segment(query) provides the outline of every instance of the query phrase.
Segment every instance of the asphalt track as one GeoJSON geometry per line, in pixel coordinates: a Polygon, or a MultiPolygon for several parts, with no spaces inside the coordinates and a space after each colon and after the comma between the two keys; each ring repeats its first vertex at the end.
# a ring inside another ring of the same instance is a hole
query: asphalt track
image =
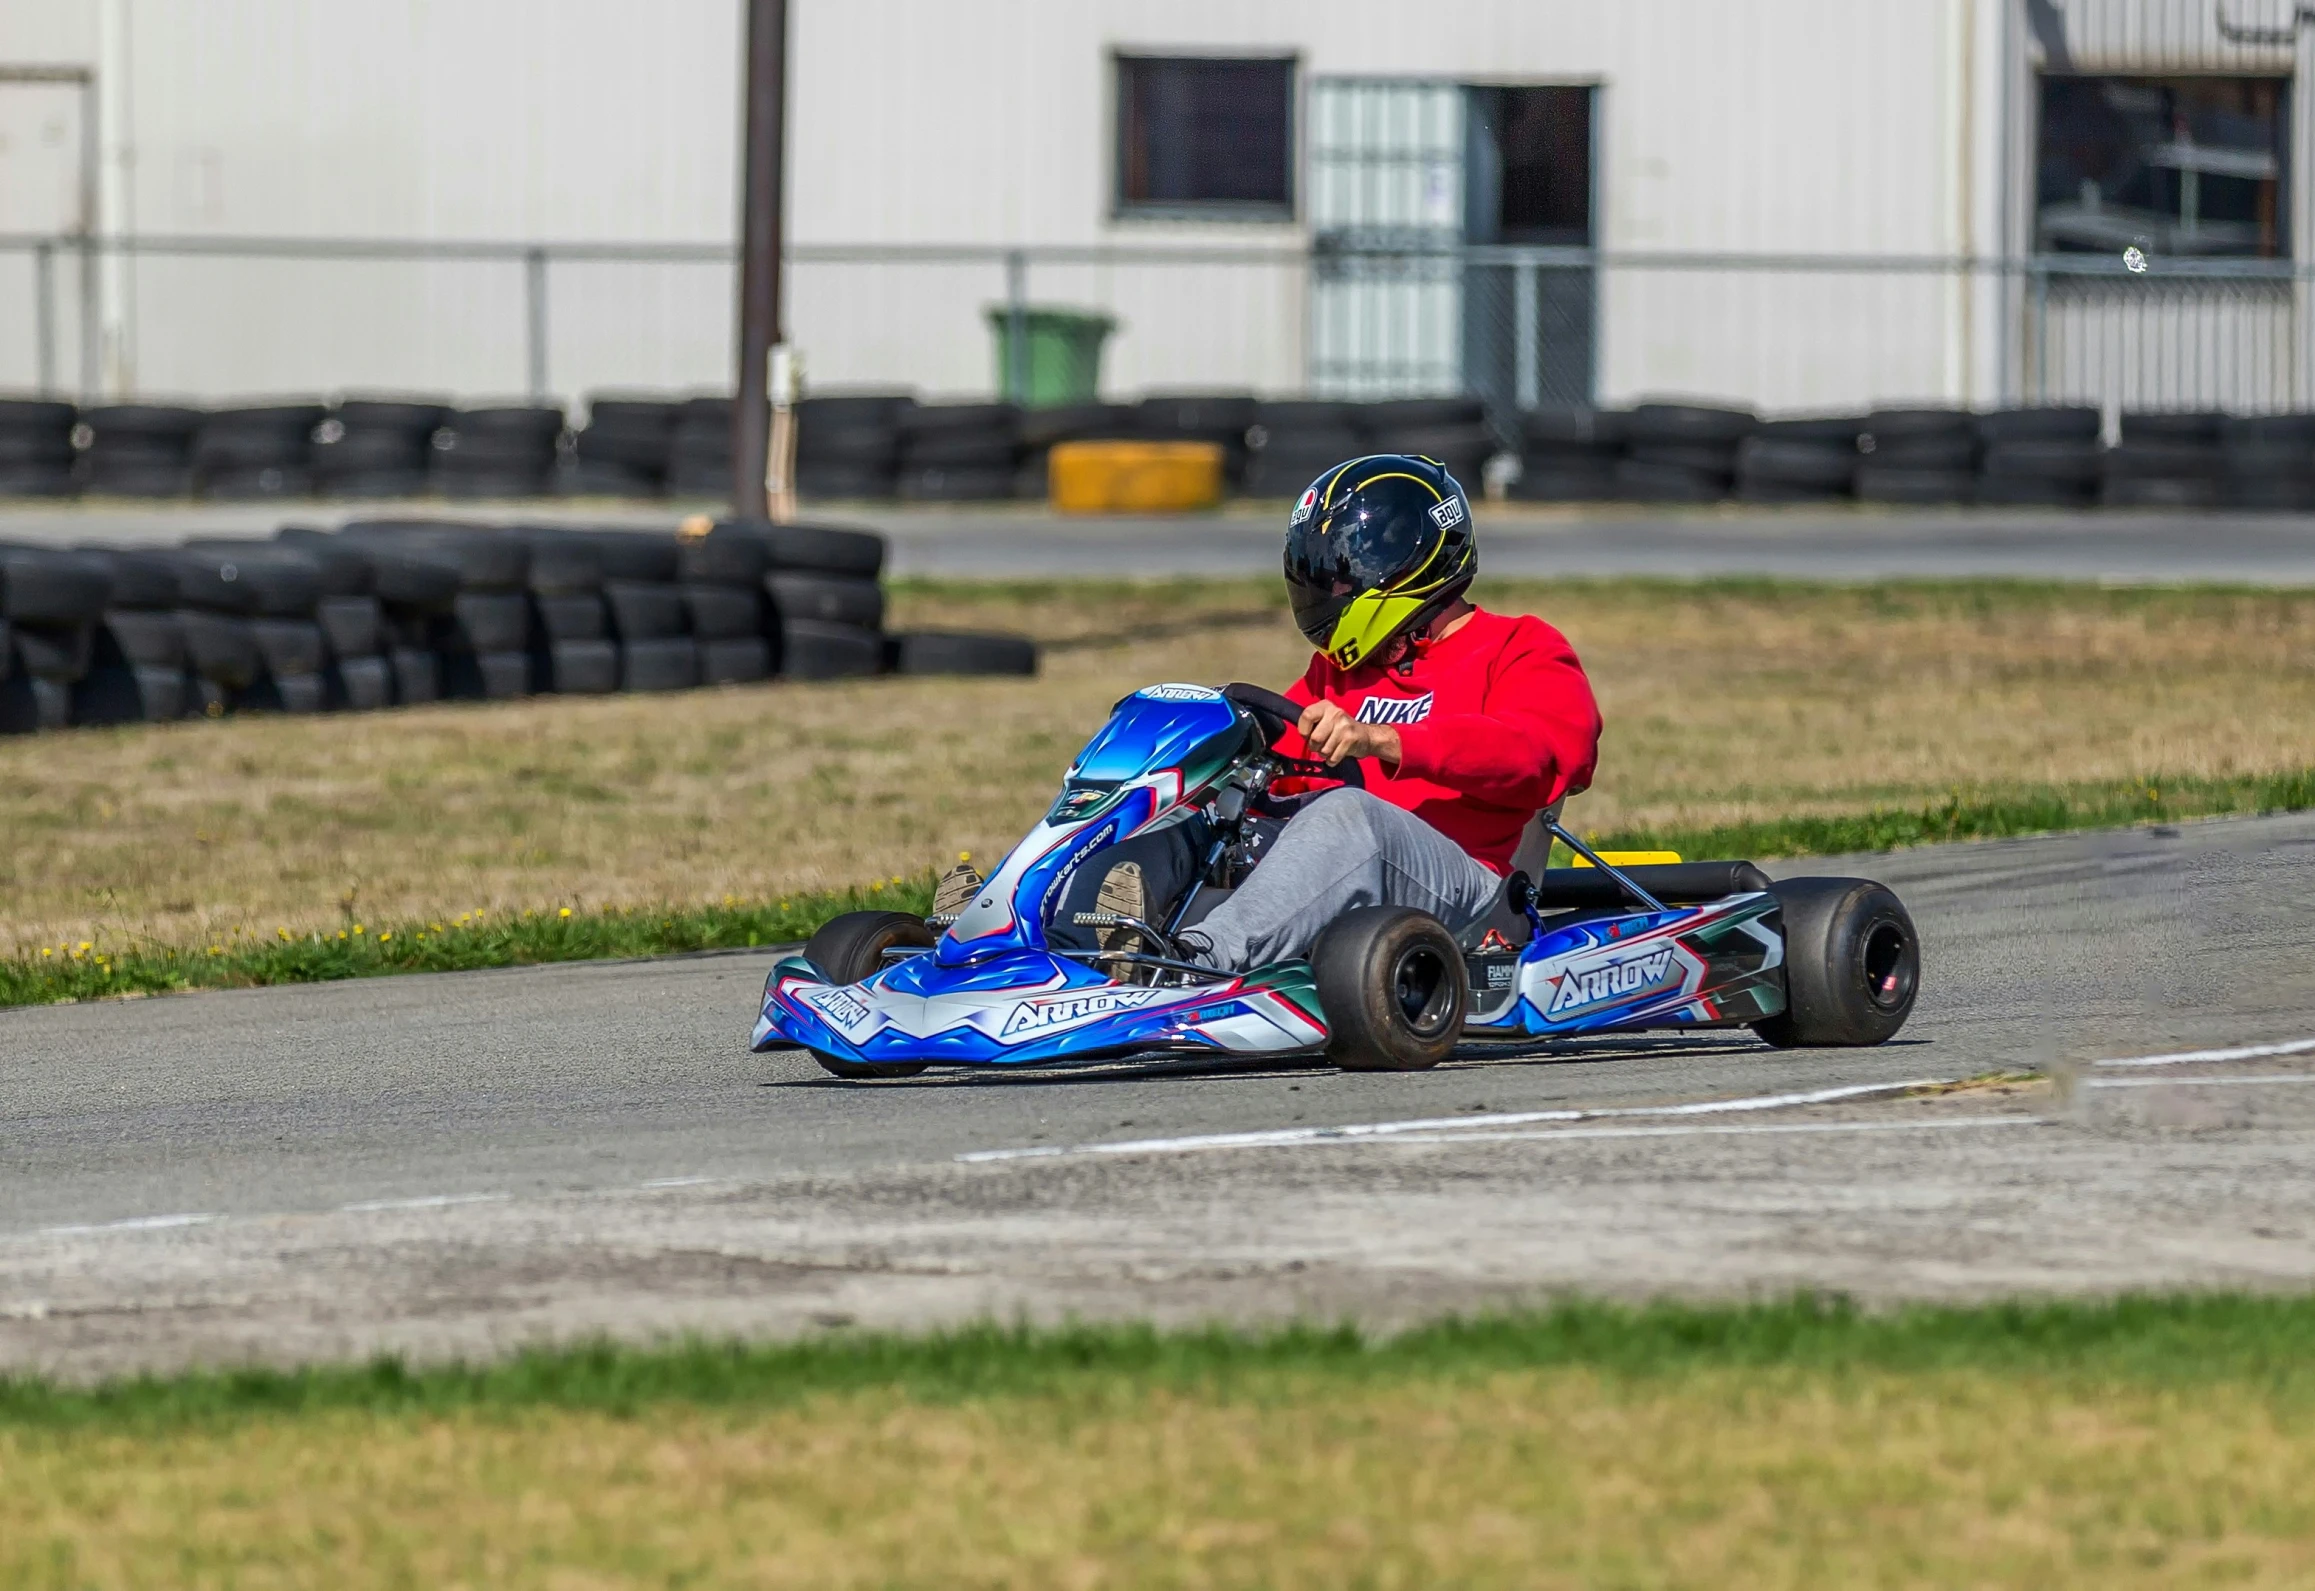
{"type": "MultiPolygon", "coordinates": [[[[1726,507],[1669,512],[1634,506],[1555,509],[1493,504],[1479,513],[1486,570],[1522,577],[1759,576],[1813,580],[2013,578],[2128,583],[2315,584],[2315,516],[2235,513],[2087,512],[1950,509],[1773,509],[1726,507]]],[[[894,574],[962,578],[1276,576],[1282,505],[1234,505],[1224,513],[1165,519],[1070,519],[1031,507],[957,508],[833,505],[813,511],[835,521],[873,525],[891,536],[894,574]]],[[[683,509],[581,504],[407,504],[372,505],[20,506],[0,508],[0,538],[64,545],[82,541],[171,543],[192,535],[266,535],[286,521],[332,526],[349,517],[427,516],[510,522],[671,525],[683,509]]]]}
{"type": "Polygon", "coordinates": [[[2315,957],[2315,814],[1907,852],[1841,864],[1895,884],[1922,925],[1929,967],[1919,1013],[1897,1043],[1870,1051],[1775,1052],[1741,1034],[1574,1044],[1523,1056],[1473,1054],[1419,1076],[1178,1064],[844,1085],[795,1056],[744,1053],[768,952],[394,979],[0,1012],[0,1363],[84,1376],[140,1366],[363,1353],[473,1354],[544,1336],[911,1326],[978,1315],[1353,1316],[1387,1322],[1573,1287],[1608,1293],[1743,1294],[1819,1285],[1879,1298],[2191,1285],[2304,1286],[2315,1273],[2315,1076],[2315,957]],[[2048,1086],[1654,1111],[2030,1068],[2057,1074],[2048,1086]],[[2233,1045],[2253,1053],[2140,1070],[2084,1062],[2233,1045]],[[1386,1133],[1310,1135],[1309,1128],[1397,1122],[1386,1133]]]}

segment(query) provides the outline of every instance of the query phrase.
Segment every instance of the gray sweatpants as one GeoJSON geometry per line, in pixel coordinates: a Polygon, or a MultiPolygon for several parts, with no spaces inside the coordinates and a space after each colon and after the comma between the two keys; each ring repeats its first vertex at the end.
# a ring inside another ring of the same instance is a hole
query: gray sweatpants
{"type": "Polygon", "coordinates": [[[1358,906],[1409,905],[1432,913],[1455,931],[1478,919],[1492,903],[1502,881],[1445,836],[1414,815],[1361,790],[1342,787],[1315,798],[1287,822],[1270,850],[1238,889],[1204,921],[1178,936],[1196,961],[1220,969],[1239,970],[1307,954],[1321,931],[1341,913],[1358,906]]]}

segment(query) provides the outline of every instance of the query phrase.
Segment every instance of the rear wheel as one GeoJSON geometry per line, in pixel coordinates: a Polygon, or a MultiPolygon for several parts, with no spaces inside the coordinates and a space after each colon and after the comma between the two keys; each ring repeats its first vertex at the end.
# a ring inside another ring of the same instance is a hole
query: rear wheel
{"type": "Polygon", "coordinates": [[[1451,1054],[1465,1019],[1467,987],[1460,947],[1437,918],[1407,906],[1353,909],[1328,927],[1313,948],[1311,959],[1319,1003],[1329,1029],[1327,1053],[1341,1068],[1357,1071],[1412,1071],[1434,1066],[1451,1054]]]}
{"type": "MultiPolygon", "coordinates": [[[[883,952],[889,948],[933,945],[935,935],[920,918],[893,911],[861,911],[841,915],[824,924],[805,945],[803,955],[835,984],[853,984],[868,978],[887,964],[883,952]]],[[[812,1055],[826,1070],[840,1077],[857,1080],[910,1077],[926,1071],[929,1062],[858,1062],[814,1050],[812,1055]]]]}
{"type": "Polygon", "coordinates": [[[1753,1025],[1759,1036],[1778,1047],[1874,1045],[1893,1037],[1907,1019],[1916,996],[1920,971],[1919,939],[1909,915],[1893,891],[1869,880],[1801,877],[1772,885],[1780,906],[1785,942],[1787,1010],[1753,1025]]]}

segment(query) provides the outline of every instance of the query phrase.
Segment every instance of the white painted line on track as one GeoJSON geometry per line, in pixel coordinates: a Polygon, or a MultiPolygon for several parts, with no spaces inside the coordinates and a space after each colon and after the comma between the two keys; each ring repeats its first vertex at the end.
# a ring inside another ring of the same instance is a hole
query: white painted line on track
{"type": "Polygon", "coordinates": [[[503,1201],[511,1196],[501,1193],[464,1193],[362,1201],[339,1206],[338,1213],[373,1213],[433,1209],[503,1201]]]}
{"type": "Polygon", "coordinates": [[[1658,1126],[1549,1128],[1528,1132],[1479,1132],[1449,1135],[1412,1135],[1378,1139],[1313,1141],[1310,1148],[1345,1143],[1400,1145],[1449,1145],[1476,1142],[1540,1143],[1566,1139],[1587,1140],[1672,1137],[1921,1132],[1974,1128],[2054,1125],[2049,1118],[2033,1116],[1980,1116],[1904,1122],[1854,1121],[1732,1125],[1692,1124],[1658,1126]]]}
{"type": "Polygon", "coordinates": [[[70,1236],[164,1230],[204,1225],[224,1219],[221,1215],[210,1213],[181,1213],[127,1218],[109,1222],[63,1225],[38,1229],[39,1236],[70,1236]]]}
{"type": "Polygon", "coordinates": [[[1915,1079],[1896,1082],[1853,1085],[1811,1091],[1694,1102],[1666,1106],[1575,1108],[1471,1117],[1429,1118],[1308,1128],[1293,1128],[1061,1146],[1038,1146],[972,1151],[954,1157],[959,1164],[1100,1154],[1176,1153],[1211,1149],[1286,1146],[1308,1142],[1349,1140],[1417,1133],[1451,1133],[1550,1122],[1575,1122],[1610,1118],[1690,1116],[1790,1108],[1875,1097],[1950,1083],[1952,1079],[1915,1079]]]}
{"type": "Polygon", "coordinates": [[[681,1176],[645,1180],[637,1186],[650,1190],[681,1188],[704,1185],[718,1179],[703,1176],[681,1176]]]}
{"type": "Polygon", "coordinates": [[[2291,1041],[2229,1048],[2159,1054],[2139,1057],[2105,1059],[2090,1063],[2097,1068],[2127,1068],[2160,1067],[2276,1057],[2315,1052],[2315,1037],[2291,1041]]]}
{"type": "Polygon", "coordinates": [[[2315,1074],[2296,1073],[2261,1076],[2218,1076],[2101,1078],[2089,1080],[2081,1086],[2091,1089],[2147,1088],[2160,1087],[2187,1088],[2214,1086],[2253,1086],[2303,1084],[2315,1083],[2315,1074]]]}

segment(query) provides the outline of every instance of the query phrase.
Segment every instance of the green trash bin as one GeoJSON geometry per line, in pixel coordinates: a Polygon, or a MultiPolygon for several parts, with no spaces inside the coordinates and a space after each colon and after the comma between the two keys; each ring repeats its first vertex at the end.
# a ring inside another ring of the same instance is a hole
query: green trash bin
{"type": "Polygon", "coordinates": [[[1010,304],[993,304],[985,312],[994,336],[995,388],[1002,397],[1026,407],[1041,408],[1097,401],[1100,383],[1100,363],[1105,340],[1117,324],[1115,318],[1102,312],[1046,306],[1023,306],[1017,315],[1026,351],[1018,358],[1013,345],[1016,313],[1010,304]]]}

